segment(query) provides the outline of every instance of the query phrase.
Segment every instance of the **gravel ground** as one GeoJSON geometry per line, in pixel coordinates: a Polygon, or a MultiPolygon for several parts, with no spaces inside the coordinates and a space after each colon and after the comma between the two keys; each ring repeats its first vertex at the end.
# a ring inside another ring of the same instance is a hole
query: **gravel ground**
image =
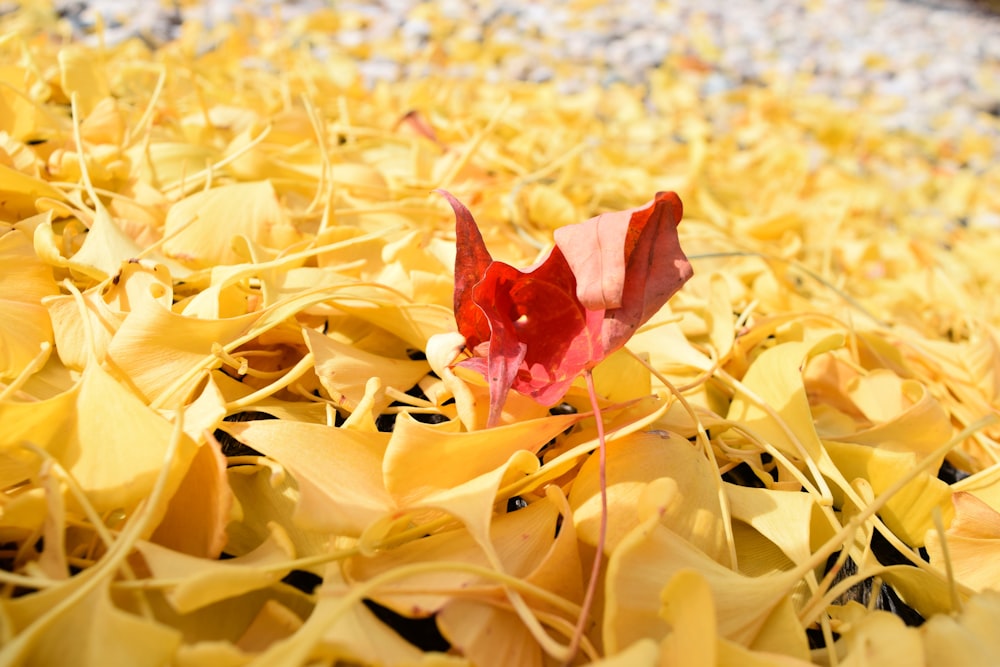
{"type": "Polygon", "coordinates": [[[754,82],[772,84],[793,79],[805,81],[810,89],[848,104],[872,94],[898,99],[897,110],[886,119],[891,126],[923,132],[944,133],[970,131],[1000,135],[1000,2],[992,0],[618,0],[531,1],[527,0],[439,0],[431,4],[408,0],[355,1],[289,0],[283,3],[218,1],[173,3],[138,3],[133,0],[56,1],[56,7],[85,39],[98,11],[104,15],[110,42],[138,35],[155,44],[176,36],[183,21],[196,20],[210,26],[226,21],[242,9],[290,18],[324,7],[334,7],[363,20],[346,22],[335,37],[346,45],[374,42],[398,35],[404,51],[392,58],[375,52],[361,69],[369,80],[421,75],[411,62],[435,39],[483,40],[512,44],[511,55],[497,63],[493,76],[537,81],[557,78],[569,88],[621,80],[638,83],[670,53],[685,53],[713,70],[706,92],[754,82]],[[449,32],[441,34],[441,19],[449,32]]]}

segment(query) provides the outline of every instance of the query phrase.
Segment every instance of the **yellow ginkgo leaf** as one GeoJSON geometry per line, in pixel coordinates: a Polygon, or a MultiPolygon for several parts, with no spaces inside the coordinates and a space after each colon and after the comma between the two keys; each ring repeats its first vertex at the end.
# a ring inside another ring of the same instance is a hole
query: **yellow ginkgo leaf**
{"type": "MultiPolygon", "coordinates": [[[[28,641],[8,642],[0,652],[0,659],[9,664],[73,664],[92,667],[113,663],[152,667],[169,661],[183,639],[177,630],[119,609],[113,602],[106,583],[73,598],[73,604],[43,627],[19,637],[28,641]]],[[[22,630],[33,612],[50,609],[69,599],[80,589],[78,585],[65,585],[25,598],[2,601],[0,608],[16,630],[22,630]]]]}
{"type": "Polygon", "coordinates": [[[480,476],[494,471],[507,463],[512,455],[518,452],[535,453],[551,439],[582,418],[577,415],[562,415],[521,422],[486,430],[470,432],[458,432],[447,422],[441,425],[428,425],[401,414],[397,420],[386,451],[383,467],[386,488],[401,505],[424,499],[433,494],[445,492],[480,476]]]}
{"type": "MultiPolygon", "coordinates": [[[[607,571],[607,595],[603,634],[605,646],[611,653],[644,637],[660,640],[667,635],[669,627],[660,615],[659,591],[679,570],[694,568],[707,579],[716,602],[719,635],[746,646],[751,645],[773,612],[786,600],[795,582],[795,573],[747,577],[720,565],[659,522],[659,517],[655,510],[626,536],[610,558],[607,571]]],[[[645,500],[643,505],[650,508],[659,507],[662,491],[651,488],[646,492],[657,497],[645,500]]]]}
{"type": "MultiPolygon", "coordinates": [[[[333,400],[348,411],[354,411],[364,394],[365,386],[371,377],[379,377],[383,386],[392,387],[404,393],[429,371],[428,362],[405,359],[395,359],[370,353],[360,349],[356,346],[346,344],[307,328],[305,338],[315,358],[315,372],[333,400]]],[[[379,413],[394,399],[385,397],[383,404],[373,407],[379,413]]]]}
{"type": "Polygon", "coordinates": [[[216,264],[235,264],[245,259],[235,254],[232,248],[233,238],[241,234],[265,247],[282,248],[301,239],[299,234],[287,219],[286,214],[279,204],[274,188],[269,181],[257,181],[220,186],[188,196],[172,206],[168,212],[164,227],[164,252],[194,267],[204,267],[216,264]]]}
{"type": "MultiPolygon", "coordinates": [[[[834,534],[830,523],[823,518],[821,509],[812,495],[803,493],[778,491],[760,488],[752,488],[726,483],[725,488],[733,518],[746,523],[781,549],[782,553],[795,563],[801,563],[807,560],[815,550],[834,534]]],[[[741,567],[747,565],[741,561],[741,567]]]]}
{"type": "Polygon", "coordinates": [[[442,633],[456,651],[470,660],[472,664],[487,667],[503,667],[509,665],[523,665],[527,667],[541,667],[546,664],[543,652],[519,618],[510,611],[496,609],[490,605],[457,599],[444,606],[438,617],[438,623],[442,633]]]}
{"type": "Polygon", "coordinates": [[[670,628],[670,633],[661,641],[660,654],[660,666],[688,665],[695,667],[714,667],[716,663],[716,615],[711,590],[706,580],[695,570],[682,569],[676,572],[662,589],[661,596],[662,605],[660,615],[670,628]]]}
{"type": "Polygon", "coordinates": [[[78,95],[78,109],[83,118],[87,117],[102,99],[106,98],[110,92],[109,84],[106,73],[87,50],[78,45],[73,45],[59,51],[58,57],[60,77],[59,81],[63,94],[68,98],[74,94],[78,95]]]}
{"type": "Polygon", "coordinates": [[[344,595],[344,581],[336,563],[326,567],[316,606],[295,633],[274,643],[256,657],[260,663],[282,667],[295,667],[309,662],[311,657],[321,656],[325,659],[340,659],[347,662],[373,661],[379,664],[438,664],[444,667],[456,667],[467,664],[444,656],[425,655],[378,619],[359,599],[344,595]]]}
{"type": "Polygon", "coordinates": [[[578,222],[582,219],[574,204],[561,192],[557,188],[542,184],[535,184],[527,187],[522,196],[525,202],[526,214],[529,222],[544,229],[554,229],[578,222]]]}
{"type": "Polygon", "coordinates": [[[46,181],[33,175],[21,171],[0,162],[0,194],[2,198],[0,202],[0,221],[18,222],[39,213],[39,208],[35,202],[43,197],[59,201],[63,199],[63,194],[57,189],[46,181]]]}
{"type": "Polygon", "coordinates": [[[43,351],[43,345],[51,345],[53,341],[52,325],[41,303],[42,298],[58,292],[51,270],[36,257],[30,236],[23,232],[15,229],[4,232],[0,231],[0,323],[0,380],[10,380],[16,377],[31,364],[43,351]]]}
{"type": "Polygon", "coordinates": [[[80,370],[91,361],[103,361],[106,357],[108,345],[134,304],[155,301],[168,308],[172,305],[172,286],[170,274],[163,265],[149,265],[138,262],[124,262],[113,279],[98,284],[82,293],[79,301],[75,295],[62,295],[45,298],[43,302],[51,319],[59,358],[69,368],[80,370]]]}
{"type": "Polygon", "coordinates": [[[40,120],[30,95],[31,80],[35,78],[32,71],[22,66],[11,64],[4,64],[0,69],[0,131],[20,141],[32,139],[40,120]]]}
{"type": "Polygon", "coordinates": [[[135,546],[153,578],[180,579],[180,583],[166,591],[166,599],[178,613],[184,614],[216,602],[238,596],[246,592],[266,587],[278,581],[288,573],[289,569],[281,566],[294,557],[292,547],[285,534],[278,528],[274,528],[269,539],[250,553],[227,560],[211,560],[180,553],[150,542],[138,541],[135,546]]]}
{"type": "Polygon", "coordinates": [[[956,615],[939,614],[931,618],[919,628],[919,634],[922,638],[927,665],[989,665],[1000,652],[1000,636],[996,631],[997,623],[1000,618],[1000,594],[995,591],[985,591],[969,599],[956,615]]]}
{"type": "Polygon", "coordinates": [[[871,426],[846,434],[825,436],[832,440],[840,440],[873,446],[893,451],[910,451],[921,455],[929,453],[948,441],[952,434],[952,428],[948,414],[942,406],[931,394],[925,385],[913,380],[905,380],[886,370],[879,369],[866,376],[856,378],[846,390],[857,407],[871,421],[871,426]]]}
{"type": "MultiPolygon", "coordinates": [[[[669,497],[665,496],[660,521],[719,562],[728,562],[728,554],[717,485],[713,478],[717,473],[700,448],[686,440],[665,432],[640,432],[622,438],[609,447],[607,459],[608,532],[605,543],[605,553],[612,553],[622,538],[640,523],[635,507],[649,483],[657,480],[669,497]]],[[[596,546],[601,509],[598,482],[598,459],[592,456],[585,463],[576,477],[570,495],[576,526],[582,541],[596,546]]]]}
{"type": "Polygon", "coordinates": [[[670,580],[661,593],[662,605],[661,614],[672,630],[660,643],[660,665],[681,665],[775,667],[803,667],[810,664],[808,648],[789,599],[782,603],[764,625],[764,631],[773,635],[773,650],[752,650],[718,635],[716,627],[717,621],[716,602],[708,582],[697,570],[679,570],[670,580]]]}
{"type": "Polygon", "coordinates": [[[156,478],[165,465],[170,469],[165,497],[171,497],[180,484],[197,449],[196,444],[183,434],[177,453],[170,461],[165,460],[174,426],[151,409],[98,365],[92,363],[84,370],[80,382],[77,401],[71,416],[73,427],[45,446],[73,476],[97,511],[123,510],[130,513],[148,494],[156,478]]]}
{"type": "Polygon", "coordinates": [[[846,667],[875,667],[880,664],[889,667],[908,667],[912,665],[935,664],[925,662],[924,651],[917,628],[908,628],[898,616],[882,611],[873,611],[851,625],[851,630],[841,635],[841,643],[846,647],[847,657],[841,659],[840,664],[846,667]]]}
{"type": "MultiPolygon", "coordinates": [[[[940,508],[946,522],[950,521],[953,512],[950,487],[931,473],[925,471],[918,474],[887,502],[880,515],[888,527],[907,544],[918,547],[924,545],[924,536],[932,527],[932,518],[934,507],[940,508]]],[[[913,469],[919,458],[916,454],[876,449],[863,445],[827,441],[824,446],[834,464],[847,480],[859,478],[868,480],[876,497],[913,469]]]]}
{"type": "Polygon", "coordinates": [[[336,534],[358,536],[374,521],[397,507],[384,484],[382,472],[383,459],[389,439],[387,434],[280,420],[225,423],[221,428],[245,444],[273,458],[287,468],[298,481],[301,497],[294,514],[296,522],[309,529],[330,531],[336,534]]]}
{"type": "MultiPolygon", "coordinates": [[[[281,527],[293,545],[295,553],[301,557],[311,557],[327,551],[329,539],[328,533],[311,531],[303,528],[294,521],[293,517],[300,495],[295,479],[266,466],[239,465],[229,467],[227,471],[230,488],[234,496],[233,517],[227,528],[226,554],[239,555],[248,553],[270,537],[273,525],[281,527]]],[[[305,568],[320,575],[321,569],[305,568]]]]}
{"type": "MultiPolygon", "coordinates": [[[[558,505],[546,498],[516,511],[494,516],[489,528],[489,536],[504,572],[541,586],[550,592],[566,594],[571,602],[578,602],[581,595],[581,570],[575,548],[575,534],[556,534],[555,529],[561,515],[558,505]]],[[[414,574],[383,587],[375,597],[381,603],[407,616],[425,616],[438,610],[456,595],[467,597],[475,595],[484,600],[491,600],[502,594],[498,584],[476,573],[444,569],[437,571],[414,574]]],[[[361,581],[413,564],[431,562],[455,562],[490,567],[490,558],[467,530],[455,529],[434,534],[370,556],[357,556],[346,563],[345,571],[350,580],[361,581]]]]}
{"type": "Polygon", "coordinates": [[[113,277],[123,263],[143,256],[142,249],[134,239],[129,237],[104,206],[99,205],[96,210],[88,232],[80,249],[68,259],[59,261],[57,265],[68,267],[96,280],[104,280],[113,277]]]}
{"type": "Polygon", "coordinates": [[[766,439],[788,456],[819,458],[821,445],[814,429],[808,399],[803,385],[802,367],[809,358],[840,346],[844,340],[841,334],[829,334],[818,339],[799,342],[788,342],[766,350],[752,363],[743,379],[743,384],[772,407],[782,423],[773,418],[747,397],[737,394],[730,405],[727,418],[741,423],[766,439]],[[789,435],[788,426],[795,435],[795,442],[789,435]]]}

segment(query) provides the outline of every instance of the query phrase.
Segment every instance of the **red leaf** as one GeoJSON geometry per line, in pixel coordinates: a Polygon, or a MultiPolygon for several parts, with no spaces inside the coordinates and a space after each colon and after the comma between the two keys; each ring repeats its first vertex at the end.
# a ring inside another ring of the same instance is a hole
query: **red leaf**
{"type": "Polygon", "coordinates": [[[680,201],[674,193],[658,193],[652,202],[636,209],[606,214],[556,230],[556,246],[541,263],[523,271],[492,259],[470,212],[450,194],[442,192],[455,210],[457,244],[454,305],[457,324],[473,357],[461,363],[483,374],[490,386],[491,404],[488,426],[497,425],[507,393],[511,388],[546,405],[556,404],[576,377],[624,345],[638,327],[647,320],[690,278],[692,270],[678,243],[676,229],[682,210],[680,201]]]}
{"type": "Polygon", "coordinates": [[[472,289],[480,280],[493,260],[487,248],[476,223],[468,209],[451,194],[443,190],[438,190],[448,201],[454,210],[456,218],[456,243],[455,286],[453,304],[459,332],[466,337],[469,346],[473,348],[489,338],[489,329],[484,315],[473,302],[472,289]]]}
{"type": "Polygon", "coordinates": [[[605,310],[601,339],[604,356],[622,347],[641,325],[650,319],[692,275],[692,268],[680,246],[676,229],[681,219],[683,210],[681,201],[674,192],[660,192],[646,205],[624,211],[605,213],[580,224],[565,226],[555,231],[556,246],[562,251],[578,281],[576,294],[586,308],[605,310]]]}

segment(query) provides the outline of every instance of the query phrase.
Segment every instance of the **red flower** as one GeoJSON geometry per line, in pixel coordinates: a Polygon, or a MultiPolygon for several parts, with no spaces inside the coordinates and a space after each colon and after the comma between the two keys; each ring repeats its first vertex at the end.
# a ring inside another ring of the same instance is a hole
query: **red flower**
{"type": "Polygon", "coordinates": [[[679,244],[676,229],[682,215],[682,205],[676,194],[660,192],[643,207],[600,215],[587,221],[555,230],[555,248],[538,264],[523,271],[492,259],[470,211],[449,193],[441,191],[456,212],[456,251],[454,307],[459,332],[464,336],[472,357],[460,363],[481,373],[489,383],[491,402],[488,426],[497,425],[509,388],[529,396],[545,405],[556,404],[579,373],[589,369],[622,346],[692,275],[691,267],[679,244]]]}

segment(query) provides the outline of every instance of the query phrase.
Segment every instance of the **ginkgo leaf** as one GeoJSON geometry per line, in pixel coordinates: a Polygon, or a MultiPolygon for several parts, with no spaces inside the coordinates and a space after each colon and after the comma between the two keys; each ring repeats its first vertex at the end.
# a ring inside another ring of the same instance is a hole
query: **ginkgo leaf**
{"type": "Polygon", "coordinates": [[[80,370],[92,359],[102,360],[106,357],[108,345],[118,328],[134,306],[152,300],[168,308],[172,303],[172,280],[165,266],[155,264],[151,266],[138,262],[124,262],[115,277],[81,293],[82,305],[74,295],[51,296],[42,300],[52,322],[57,350],[60,358],[66,366],[80,370]]]}
{"type": "MultiPolygon", "coordinates": [[[[792,589],[794,573],[748,577],[720,565],[661,523],[655,510],[625,537],[610,558],[607,568],[607,598],[603,634],[605,646],[611,653],[644,637],[659,640],[666,636],[669,628],[660,615],[659,591],[679,571],[689,568],[697,569],[707,580],[717,601],[719,635],[746,646],[752,643],[772,614],[779,609],[792,589]]],[[[663,491],[655,488],[647,491],[646,505],[653,508],[662,505],[663,491]]],[[[787,607],[782,613],[789,613],[793,608],[787,607]]]]}
{"type": "Polygon", "coordinates": [[[51,452],[74,477],[93,505],[100,511],[123,510],[129,513],[146,497],[165,463],[169,468],[169,482],[166,497],[171,497],[180,484],[198,447],[186,436],[182,435],[179,450],[170,462],[165,460],[174,427],[96,364],[90,364],[83,372],[77,392],[76,404],[69,413],[67,429],[51,442],[38,443],[51,452]]]}
{"type": "Polygon", "coordinates": [[[396,503],[383,482],[382,465],[389,439],[387,435],[299,422],[274,420],[223,424],[222,429],[254,449],[272,457],[286,467],[298,481],[302,495],[295,511],[295,519],[305,527],[315,530],[325,530],[344,535],[360,535],[371,523],[396,507],[396,503]]]}
{"type": "Polygon", "coordinates": [[[311,656],[330,656],[348,661],[373,660],[386,664],[421,664],[451,666],[468,664],[452,657],[423,654],[375,617],[373,613],[358,601],[345,603],[340,596],[343,591],[343,581],[337,563],[327,567],[317,604],[297,632],[285,639],[276,641],[256,658],[266,664],[290,667],[307,662],[311,656]]]}
{"type": "Polygon", "coordinates": [[[53,342],[52,326],[40,302],[44,298],[58,291],[50,269],[36,257],[30,236],[18,230],[10,230],[5,233],[0,232],[0,309],[0,320],[3,324],[0,328],[0,379],[14,379],[42,352],[42,346],[53,342]]]}
{"type": "MultiPolygon", "coordinates": [[[[373,354],[307,329],[305,333],[306,341],[315,358],[315,370],[321,382],[333,399],[349,411],[353,411],[363,396],[365,386],[371,377],[378,376],[384,386],[393,387],[404,393],[428,372],[429,368],[427,362],[404,359],[393,359],[373,354]]],[[[393,400],[386,397],[384,404],[372,408],[379,413],[393,400]]]]}
{"type": "Polygon", "coordinates": [[[227,482],[226,461],[216,440],[210,436],[208,441],[200,443],[187,471],[170,501],[162,518],[151,537],[151,541],[179,552],[204,558],[218,558],[226,542],[226,527],[231,517],[233,497],[227,482]]]}
{"type": "Polygon", "coordinates": [[[96,280],[104,280],[112,277],[123,263],[141,256],[142,248],[130,237],[122,229],[113,219],[105,207],[98,206],[85,239],[79,250],[69,258],[61,261],[59,265],[66,266],[82,273],[96,280]]]}
{"type": "Polygon", "coordinates": [[[746,487],[732,484],[724,484],[733,518],[745,522],[776,545],[792,562],[801,563],[809,559],[813,551],[833,535],[831,525],[822,518],[821,510],[815,498],[807,494],[746,487]]]}
{"type": "Polygon", "coordinates": [[[288,221],[278,201],[274,188],[269,180],[225,185],[190,195],[170,207],[164,226],[165,241],[163,247],[166,253],[195,267],[202,267],[214,264],[234,264],[243,260],[232,251],[232,239],[238,235],[244,235],[268,247],[280,248],[299,240],[299,234],[288,221]]]}
{"type": "MultiPolygon", "coordinates": [[[[581,595],[581,573],[575,533],[572,529],[556,533],[557,522],[563,519],[569,510],[546,498],[515,512],[496,516],[489,526],[489,539],[495,546],[497,559],[504,572],[540,586],[576,603],[581,595]]],[[[477,595],[482,601],[493,602],[503,597],[500,588],[496,583],[474,573],[445,570],[416,574],[384,587],[376,597],[379,602],[407,616],[425,616],[439,610],[461,593],[462,597],[477,595]]],[[[490,567],[490,559],[470,532],[463,530],[450,530],[367,557],[356,557],[347,562],[345,571],[352,580],[366,580],[410,564],[433,562],[461,562],[490,567]]]]}
{"type": "Polygon", "coordinates": [[[34,215],[39,212],[35,202],[43,197],[61,201],[63,194],[57,189],[44,180],[13,168],[6,164],[0,163],[0,194],[2,198],[0,202],[0,219],[8,221],[19,221],[34,215]]]}
{"type": "MultiPolygon", "coordinates": [[[[713,480],[715,469],[695,445],[673,435],[654,432],[641,432],[620,439],[609,449],[607,459],[608,533],[605,543],[606,553],[613,553],[620,541],[640,523],[635,508],[648,484],[657,479],[664,489],[669,488],[669,497],[662,508],[661,522],[717,560],[724,562],[728,557],[717,486],[713,480]]],[[[596,546],[600,506],[598,488],[598,461],[592,457],[584,463],[574,482],[570,497],[577,529],[584,542],[596,546]]]]}
{"type": "Polygon", "coordinates": [[[690,665],[694,667],[711,667],[717,664],[715,635],[716,629],[715,607],[707,581],[694,570],[679,570],[671,578],[661,592],[661,617],[670,625],[670,633],[661,641],[660,656],[660,665],[690,665]]]}
{"type": "Polygon", "coordinates": [[[485,667],[502,667],[506,665],[523,665],[527,667],[540,667],[545,664],[543,652],[518,617],[511,612],[498,610],[483,604],[459,599],[451,602],[440,612],[438,620],[442,633],[456,651],[470,659],[473,664],[485,667]]]}
{"type": "MultiPolygon", "coordinates": [[[[124,611],[115,606],[106,582],[83,592],[65,612],[49,620],[43,628],[31,633],[31,639],[27,641],[7,642],[0,655],[4,662],[28,664],[74,664],[91,667],[108,664],[108,660],[121,664],[154,666],[169,662],[182,641],[181,633],[175,629],[124,611]]],[[[71,584],[59,587],[24,598],[0,601],[0,609],[16,631],[24,631],[27,625],[44,611],[57,606],[80,589],[83,583],[75,580],[86,575],[77,575],[71,584]]]]}
{"type": "MultiPolygon", "coordinates": [[[[945,521],[950,521],[954,511],[950,502],[952,493],[948,486],[931,472],[921,472],[889,500],[879,514],[898,537],[911,546],[923,546],[925,533],[932,528],[934,507],[939,508],[945,521]]],[[[920,460],[916,454],[889,451],[848,443],[825,442],[825,449],[837,467],[847,479],[863,478],[869,482],[875,495],[879,495],[907,473],[920,460]]]]}
{"type": "Polygon", "coordinates": [[[175,551],[151,542],[138,541],[134,547],[142,555],[144,563],[154,578],[182,580],[167,591],[166,598],[178,613],[184,614],[221,600],[237,596],[249,591],[265,587],[281,580],[291,568],[282,568],[282,564],[292,559],[295,555],[286,535],[278,528],[273,528],[269,539],[249,553],[228,560],[210,560],[175,551]]]}
{"type": "Polygon", "coordinates": [[[865,615],[863,622],[852,623],[849,631],[844,632],[840,643],[846,651],[846,657],[841,659],[840,664],[855,667],[874,665],[885,665],[895,667],[904,667],[909,665],[936,664],[927,662],[918,630],[906,626],[900,618],[892,614],[880,611],[875,611],[865,615]]]}
{"type": "Polygon", "coordinates": [[[441,191],[455,211],[457,244],[454,308],[458,328],[474,356],[462,363],[482,374],[490,385],[491,407],[488,425],[496,425],[509,388],[530,396],[547,406],[555,403],[582,371],[590,369],[625,343],[641,324],[653,316],[691,275],[691,267],[677,243],[676,228],[681,216],[681,202],[674,193],[661,193],[644,207],[599,216],[556,231],[556,245],[539,263],[523,271],[493,259],[469,210],[451,194],[441,191]]]}
{"type": "Polygon", "coordinates": [[[822,447],[812,423],[812,418],[802,378],[802,367],[809,358],[838,347],[843,343],[843,336],[834,333],[815,340],[785,343],[764,351],[751,365],[742,382],[771,406],[783,422],[790,427],[798,442],[793,442],[784,426],[747,398],[737,395],[730,405],[727,418],[745,425],[766,439],[787,455],[798,457],[806,456],[818,458],[822,447]]]}
{"type": "Polygon", "coordinates": [[[405,416],[400,417],[390,438],[382,467],[387,490],[401,505],[425,499],[432,494],[446,492],[477,477],[494,471],[507,463],[512,455],[518,452],[535,453],[551,439],[582,418],[577,415],[561,415],[520,422],[501,427],[496,431],[456,432],[448,425],[427,425],[405,416]],[[426,460],[438,461],[439,465],[431,466],[421,465],[426,460]]]}
{"type": "Polygon", "coordinates": [[[937,614],[918,629],[923,642],[926,664],[989,664],[1000,651],[1000,638],[995,631],[997,620],[1000,616],[1000,594],[994,591],[986,591],[969,599],[956,615],[937,614]]]}
{"type": "Polygon", "coordinates": [[[927,387],[913,380],[905,380],[886,370],[880,368],[866,376],[855,378],[847,388],[846,393],[871,424],[868,428],[852,429],[850,433],[824,435],[829,439],[875,446],[892,451],[911,451],[921,454],[927,454],[944,444],[952,435],[952,427],[946,410],[931,394],[927,387]]]}
{"type": "Polygon", "coordinates": [[[943,536],[933,529],[927,533],[925,547],[932,563],[942,568],[949,559],[956,581],[977,591],[989,589],[1000,590],[1000,563],[991,557],[1000,537],[1000,513],[969,492],[957,492],[950,497],[954,507],[954,518],[943,536]]]}
{"type": "Polygon", "coordinates": [[[260,610],[236,644],[241,650],[249,652],[260,652],[276,641],[291,636],[302,624],[302,620],[297,614],[274,599],[268,599],[260,610]]]}
{"type": "Polygon", "coordinates": [[[69,98],[74,94],[78,94],[79,110],[84,119],[89,116],[100,100],[108,96],[110,92],[109,83],[106,74],[83,47],[75,45],[60,51],[58,57],[60,78],[59,83],[65,96],[69,98]]]}
{"type": "Polygon", "coordinates": [[[301,557],[312,557],[324,552],[328,547],[328,533],[304,529],[294,519],[294,513],[301,496],[296,480],[290,475],[283,474],[264,466],[232,466],[227,469],[228,484],[234,496],[233,516],[227,527],[226,553],[239,556],[248,553],[270,538],[273,525],[280,526],[288,537],[297,555],[301,557]]]}

